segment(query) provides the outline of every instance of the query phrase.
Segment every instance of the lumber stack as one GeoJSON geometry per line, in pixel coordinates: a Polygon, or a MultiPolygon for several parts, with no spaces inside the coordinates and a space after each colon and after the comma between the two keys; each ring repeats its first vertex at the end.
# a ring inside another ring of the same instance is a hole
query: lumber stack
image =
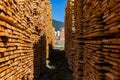
{"type": "Polygon", "coordinates": [[[102,1],[98,0],[91,1],[89,0],[85,0],[84,3],[84,9],[83,7],[84,13],[84,23],[85,21],[84,26],[84,37],[88,38],[88,37],[92,38],[90,37],[98,37],[102,35],[103,33],[103,19],[102,18],[103,14],[101,10],[102,5],[102,1]]]}
{"type": "Polygon", "coordinates": [[[74,20],[74,16],[73,18],[74,14],[74,0],[69,0],[69,2],[67,4],[66,11],[67,9],[65,18],[66,22],[65,20],[65,27],[66,25],[65,30],[65,46],[66,56],[68,59],[69,69],[72,70],[73,70],[74,62],[74,57],[75,49],[74,42],[75,38],[74,27],[75,29],[74,20]]]}
{"type": "Polygon", "coordinates": [[[104,61],[104,57],[102,53],[103,44],[102,41],[103,37],[102,37],[104,33],[103,32],[104,25],[103,18],[103,14],[101,10],[102,6],[102,1],[98,0],[85,0],[84,3],[84,9],[83,7],[84,13],[84,38],[86,38],[85,42],[84,51],[84,64],[85,62],[84,67],[84,80],[103,80],[105,75],[106,71],[103,70],[103,64],[105,64],[104,61]]]}
{"type": "MultiPolygon", "coordinates": [[[[118,0],[78,0],[74,0],[75,5],[74,6],[74,12],[75,22],[75,39],[73,44],[75,48],[73,54],[74,52],[74,57],[72,62],[68,63],[70,64],[74,63],[72,67],[73,67],[73,76],[74,80],[120,80],[120,1],[118,0]]],[[[70,14],[69,15],[67,12],[66,17],[68,17],[65,21],[66,25],[70,25],[72,21],[68,21],[70,14]]],[[[66,49],[70,48],[70,44],[66,44],[66,49]]],[[[72,57],[67,56],[70,61],[70,59],[72,57]]],[[[67,6],[67,8],[70,8],[70,6],[67,6]]],[[[73,37],[68,35],[69,37],[73,38],[73,37]]],[[[66,8],[66,12],[68,11],[66,8]]],[[[69,13],[71,12],[73,11],[69,11],[69,13]]],[[[71,52],[71,51],[72,50],[68,51],[71,52]]],[[[65,33],[68,34],[70,33],[65,33]]],[[[66,42],[67,43],[67,39],[66,42]]]]}
{"type": "Polygon", "coordinates": [[[103,7],[102,8],[102,12],[104,13],[103,18],[105,23],[104,30],[105,38],[103,40],[103,49],[102,49],[104,57],[104,62],[110,65],[106,67],[103,68],[108,72],[105,75],[105,79],[108,80],[120,80],[120,0],[104,0],[102,3],[103,7]]]}
{"type": "Polygon", "coordinates": [[[102,2],[103,7],[102,8],[103,13],[104,13],[103,17],[104,21],[106,24],[104,28],[106,34],[107,33],[111,34],[110,33],[112,34],[113,33],[119,33],[120,31],[119,30],[120,26],[119,28],[120,23],[119,25],[120,15],[119,17],[120,10],[119,12],[120,5],[120,1],[118,0],[112,0],[108,1],[110,0],[106,0],[102,2]]]}
{"type": "Polygon", "coordinates": [[[51,19],[51,12],[50,14],[51,9],[50,6],[49,1],[33,0],[0,0],[0,80],[31,80],[39,78],[39,75],[44,71],[43,67],[44,69],[46,62],[46,47],[41,47],[44,45],[48,46],[46,42],[48,42],[48,43],[54,39],[50,36],[52,38],[49,38],[50,33],[51,34],[53,35],[52,31],[53,31],[50,19],[51,19]],[[45,27],[46,27],[51,30],[47,31],[46,31],[45,27]],[[46,14],[43,13],[48,13],[46,14]],[[48,14],[49,16],[46,15],[48,14]]]}
{"type": "Polygon", "coordinates": [[[102,53],[102,49],[103,45],[102,47],[102,41],[100,40],[95,40],[97,41],[93,40],[88,40],[84,42],[86,43],[85,44],[84,49],[85,47],[84,52],[84,64],[85,62],[84,67],[84,79],[86,80],[90,79],[91,80],[100,80],[104,79],[105,73],[106,71],[103,70],[103,65],[105,64],[104,61],[104,56],[100,53],[102,53]]]}
{"type": "Polygon", "coordinates": [[[84,46],[83,48],[84,44],[83,31],[83,0],[74,0],[74,7],[75,13],[74,11],[75,19],[75,24],[74,22],[75,26],[75,42],[74,43],[75,47],[74,60],[74,64],[73,68],[74,70],[73,75],[73,79],[76,80],[82,80],[83,78],[83,67],[84,61],[83,60],[84,46]]]}

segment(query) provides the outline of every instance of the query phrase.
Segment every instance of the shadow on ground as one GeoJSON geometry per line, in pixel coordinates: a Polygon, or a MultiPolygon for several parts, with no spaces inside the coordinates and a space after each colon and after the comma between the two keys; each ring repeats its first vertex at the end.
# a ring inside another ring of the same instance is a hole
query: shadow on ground
{"type": "Polygon", "coordinates": [[[46,68],[45,74],[42,76],[40,80],[73,80],[72,77],[72,73],[68,68],[67,59],[65,57],[65,52],[60,50],[55,49],[57,50],[54,49],[50,55],[49,61],[50,59],[50,64],[48,64],[54,68],[50,69],[46,68]]]}

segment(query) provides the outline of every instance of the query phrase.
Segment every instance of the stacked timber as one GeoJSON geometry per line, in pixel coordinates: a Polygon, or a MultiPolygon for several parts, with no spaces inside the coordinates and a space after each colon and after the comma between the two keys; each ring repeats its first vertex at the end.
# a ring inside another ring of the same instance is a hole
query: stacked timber
{"type": "Polygon", "coordinates": [[[84,13],[84,38],[86,38],[85,42],[84,51],[84,64],[85,62],[84,67],[84,80],[103,80],[105,75],[105,71],[103,70],[104,58],[103,54],[102,53],[103,44],[102,41],[103,37],[100,37],[104,34],[103,32],[104,24],[102,16],[103,18],[103,14],[101,10],[102,6],[102,1],[98,0],[84,0],[84,9],[83,7],[84,13]]]}
{"type": "Polygon", "coordinates": [[[67,4],[66,11],[67,9],[65,18],[66,22],[65,20],[65,27],[66,25],[65,30],[65,46],[66,56],[68,59],[69,69],[72,70],[73,70],[74,62],[74,55],[75,51],[74,42],[75,37],[74,28],[75,27],[74,24],[74,0],[69,0],[69,2],[67,4]]]}
{"type": "Polygon", "coordinates": [[[102,18],[103,14],[101,10],[102,4],[103,3],[99,0],[95,0],[93,1],[89,0],[85,0],[84,3],[84,9],[83,7],[84,13],[83,12],[84,16],[84,23],[85,21],[84,26],[84,37],[88,38],[91,37],[89,38],[94,37],[98,37],[102,35],[103,33],[103,19],[102,18]]]}
{"type": "Polygon", "coordinates": [[[51,19],[50,15],[51,8],[46,6],[49,5],[50,5],[48,1],[38,0],[0,0],[0,80],[31,80],[39,78],[39,76],[43,71],[46,64],[46,47],[41,47],[47,45],[48,46],[45,40],[48,41],[52,41],[52,37],[48,39],[48,34],[52,34],[52,25],[49,23],[52,21],[48,21],[51,19]],[[43,28],[46,27],[50,29],[48,32],[43,28]],[[46,14],[42,15],[44,14],[42,13],[48,13],[46,14]],[[49,14],[49,17],[46,15],[49,14]]]}
{"type": "Polygon", "coordinates": [[[74,15],[75,19],[74,22],[75,20],[74,26],[75,24],[75,42],[74,43],[75,47],[74,60],[74,64],[73,68],[74,70],[73,75],[73,79],[76,80],[82,80],[83,78],[83,67],[84,63],[83,59],[84,47],[83,48],[84,44],[83,31],[83,0],[74,0],[74,15]]]}
{"type": "MultiPolygon", "coordinates": [[[[74,0],[74,16],[72,16],[76,18],[72,21],[70,19],[71,14],[69,13],[73,11],[71,10],[72,11],[67,10],[71,7],[68,5],[67,7],[66,12],[65,26],[66,28],[68,25],[72,28],[72,24],[73,22],[75,27],[74,36],[74,43],[73,41],[72,45],[74,45],[73,57],[71,59],[71,56],[67,56],[69,60],[73,60],[70,62],[69,61],[70,67],[72,63],[73,65],[72,64],[73,70],[73,76],[74,80],[120,80],[120,0],[78,0],[74,0]]],[[[66,43],[66,49],[69,49],[69,53],[70,51],[71,53],[70,46],[72,44],[67,44],[72,41],[72,39],[67,42],[68,40],[67,38],[66,43]]],[[[65,37],[73,38],[73,37],[68,35],[65,37]]],[[[69,34],[67,31],[65,34],[69,34]]],[[[68,0],[68,4],[69,2],[71,0],[68,0]]]]}
{"type": "Polygon", "coordinates": [[[119,33],[120,31],[119,30],[120,26],[118,25],[120,25],[119,20],[120,22],[120,14],[119,16],[120,12],[120,9],[119,11],[120,5],[120,1],[118,0],[106,0],[102,2],[103,7],[102,8],[103,13],[104,13],[103,17],[104,21],[106,24],[104,28],[105,33],[110,33],[108,34],[112,33],[110,34],[115,33],[119,33]]]}
{"type": "Polygon", "coordinates": [[[105,24],[104,28],[105,38],[103,40],[103,47],[102,52],[103,50],[104,59],[105,63],[109,64],[109,66],[103,68],[108,72],[105,75],[105,80],[120,80],[120,0],[104,0],[102,3],[102,10],[104,14],[103,17],[105,24]]]}
{"type": "Polygon", "coordinates": [[[85,44],[84,49],[85,47],[84,52],[84,64],[85,62],[84,67],[84,79],[86,80],[90,79],[91,80],[103,80],[105,75],[105,71],[103,70],[103,66],[105,63],[104,62],[104,58],[102,54],[102,50],[103,46],[102,45],[102,41],[97,39],[96,41],[94,40],[89,40],[85,41],[85,44]]]}

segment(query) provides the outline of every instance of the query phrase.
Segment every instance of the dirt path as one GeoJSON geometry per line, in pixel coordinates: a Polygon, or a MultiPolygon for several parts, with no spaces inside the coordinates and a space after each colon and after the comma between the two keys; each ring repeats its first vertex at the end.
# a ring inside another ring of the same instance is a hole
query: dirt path
{"type": "Polygon", "coordinates": [[[43,77],[42,75],[42,78],[39,80],[73,80],[72,77],[72,73],[68,68],[67,60],[66,60],[64,51],[54,50],[52,54],[51,53],[50,58],[51,64],[49,64],[55,66],[55,69],[51,70],[53,69],[49,69],[47,68],[45,73],[43,77]]]}

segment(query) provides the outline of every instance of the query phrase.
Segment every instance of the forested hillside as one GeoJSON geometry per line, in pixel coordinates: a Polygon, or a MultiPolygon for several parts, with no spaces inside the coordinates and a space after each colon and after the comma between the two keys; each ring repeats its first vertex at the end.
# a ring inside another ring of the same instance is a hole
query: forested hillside
{"type": "Polygon", "coordinates": [[[54,26],[56,31],[57,31],[62,27],[64,27],[64,22],[59,21],[55,20],[53,20],[52,25],[53,23],[53,28],[54,26]]]}

